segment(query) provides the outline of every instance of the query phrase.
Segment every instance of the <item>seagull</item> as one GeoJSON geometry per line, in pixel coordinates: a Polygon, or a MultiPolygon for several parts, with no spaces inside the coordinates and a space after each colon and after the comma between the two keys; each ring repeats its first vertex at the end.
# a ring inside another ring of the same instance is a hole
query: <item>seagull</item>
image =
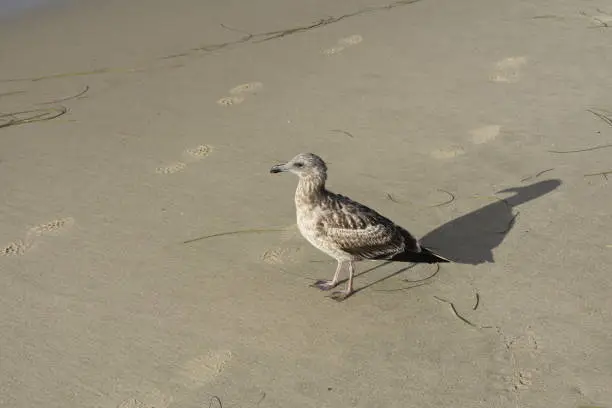
{"type": "Polygon", "coordinates": [[[313,286],[325,291],[335,288],[339,283],[339,276],[344,266],[348,265],[349,278],[345,290],[333,292],[331,298],[340,302],[353,294],[354,262],[366,260],[382,260],[417,263],[446,263],[451,261],[422,246],[410,232],[368,207],[342,195],[334,193],[326,189],[327,167],[323,159],[312,153],[300,153],[288,162],[275,165],[270,169],[270,173],[290,172],[298,176],[299,180],[295,195],[295,202],[298,228],[303,237],[316,248],[337,260],[337,267],[332,280],[319,280],[313,286]]]}

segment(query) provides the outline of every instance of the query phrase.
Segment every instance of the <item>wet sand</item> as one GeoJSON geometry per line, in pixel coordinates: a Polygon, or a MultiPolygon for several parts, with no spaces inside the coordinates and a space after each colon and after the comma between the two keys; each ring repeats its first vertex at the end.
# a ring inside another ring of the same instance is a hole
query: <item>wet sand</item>
{"type": "Polygon", "coordinates": [[[225,407],[612,407],[612,240],[610,236],[612,189],[604,171],[611,171],[612,109],[612,8],[604,1],[507,2],[422,0],[417,2],[229,2],[110,0],[33,13],[0,25],[0,112],[16,114],[0,117],[0,183],[3,192],[0,227],[0,407],[204,407],[217,395],[225,407]],[[442,267],[371,263],[358,264],[357,294],[339,304],[309,284],[333,275],[335,262],[311,247],[296,231],[293,199],[296,177],[269,175],[269,167],[302,151],[316,152],[329,163],[329,188],[377,209],[456,262],[442,267]]]}

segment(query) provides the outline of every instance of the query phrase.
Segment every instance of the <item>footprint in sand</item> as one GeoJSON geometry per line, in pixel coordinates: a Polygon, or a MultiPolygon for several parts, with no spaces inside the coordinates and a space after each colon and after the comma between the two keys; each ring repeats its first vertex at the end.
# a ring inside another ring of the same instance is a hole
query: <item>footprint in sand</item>
{"type": "Polygon", "coordinates": [[[8,256],[19,255],[23,255],[32,248],[37,238],[47,236],[60,236],[72,227],[75,223],[74,218],[70,217],[58,219],[49,222],[37,225],[27,230],[24,240],[20,239],[12,242],[0,250],[0,255],[8,256]]]}
{"type": "Polygon", "coordinates": [[[296,262],[298,253],[302,250],[298,247],[276,247],[278,248],[273,248],[266,251],[262,254],[261,259],[266,263],[273,265],[278,265],[296,262]]]}
{"type": "Polygon", "coordinates": [[[226,107],[242,103],[245,99],[244,97],[240,95],[235,95],[237,96],[224,97],[218,100],[217,103],[222,106],[226,106],[226,107]]]}
{"type": "MultiPolygon", "coordinates": [[[[488,125],[470,130],[471,142],[475,144],[482,144],[490,142],[499,136],[501,129],[501,125],[488,125]]],[[[436,159],[443,160],[451,159],[465,154],[466,152],[462,146],[457,145],[453,145],[446,148],[437,149],[430,152],[430,156],[436,159]]]]}
{"type": "Polygon", "coordinates": [[[7,245],[0,251],[0,255],[7,256],[22,255],[28,251],[33,245],[33,241],[24,241],[20,239],[11,243],[7,245]]]}
{"type": "Polygon", "coordinates": [[[229,91],[230,94],[234,95],[253,94],[258,92],[263,89],[263,84],[260,82],[249,82],[251,83],[246,83],[236,86],[229,91]]]}
{"type": "Polygon", "coordinates": [[[172,396],[165,395],[158,390],[154,390],[147,394],[142,397],[142,401],[138,399],[134,398],[130,398],[123,401],[117,405],[117,408],[167,408],[173,403],[174,399],[172,396]]]}
{"type": "Polygon", "coordinates": [[[146,404],[134,398],[130,398],[118,404],[117,408],[151,408],[146,404]]]}
{"type": "Polygon", "coordinates": [[[533,374],[538,370],[530,362],[535,361],[541,350],[538,336],[528,327],[524,334],[516,336],[507,336],[499,327],[497,330],[500,340],[494,352],[490,354],[491,358],[491,362],[496,368],[489,373],[490,384],[498,391],[504,392],[508,395],[520,392],[530,387],[533,381],[533,374]]]}
{"type": "Polygon", "coordinates": [[[335,46],[326,49],[321,52],[326,55],[333,55],[339,53],[343,51],[347,48],[358,44],[363,41],[363,37],[360,35],[350,35],[352,36],[345,37],[340,39],[335,46]]]}
{"type": "Polygon", "coordinates": [[[68,229],[74,226],[75,220],[71,217],[64,218],[58,219],[30,228],[28,231],[28,235],[43,236],[49,235],[53,236],[57,236],[63,234],[68,229]]]}
{"type": "Polygon", "coordinates": [[[181,171],[185,169],[188,163],[198,161],[209,155],[212,151],[212,147],[208,145],[200,145],[195,147],[185,149],[182,154],[184,159],[183,161],[173,163],[163,166],[157,167],[155,171],[158,174],[173,174],[181,171]]]}
{"type": "Polygon", "coordinates": [[[212,382],[215,378],[221,374],[234,355],[228,350],[216,350],[208,352],[208,354],[196,357],[186,362],[179,367],[178,372],[179,376],[184,380],[186,386],[190,388],[197,388],[212,382]]]}
{"type": "Polygon", "coordinates": [[[470,131],[471,137],[471,141],[475,144],[483,144],[491,141],[495,139],[500,134],[501,126],[497,125],[487,125],[474,129],[470,131]]]}
{"type": "Polygon", "coordinates": [[[516,83],[520,78],[520,74],[521,68],[527,63],[527,58],[523,56],[518,57],[510,57],[499,61],[495,64],[495,68],[493,72],[490,77],[491,81],[501,83],[516,83]]]}
{"type": "Polygon", "coordinates": [[[164,166],[156,167],[155,172],[158,174],[173,174],[183,170],[186,166],[186,163],[181,162],[177,162],[164,166]]]}
{"type": "Polygon", "coordinates": [[[197,161],[202,159],[210,154],[212,150],[212,147],[207,145],[200,145],[195,147],[186,149],[183,153],[187,160],[192,161],[197,161]]]}
{"type": "MultiPolygon", "coordinates": [[[[273,265],[278,265],[288,263],[297,263],[298,257],[302,250],[302,245],[288,244],[288,246],[281,246],[268,249],[261,256],[261,260],[266,263],[273,265]]],[[[282,244],[284,244],[296,239],[302,243],[302,237],[296,224],[292,224],[282,228],[280,232],[280,240],[282,244]]]]}
{"type": "Polygon", "coordinates": [[[450,159],[465,154],[464,148],[460,146],[452,146],[445,149],[439,149],[433,150],[430,154],[431,157],[442,160],[446,159],[450,159]]]}
{"type": "Polygon", "coordinates": [[[255,94],[263,89],[263,84],[260,82],[251,82],[238,85],[229,90],[231,96],[227,96],[220,99],[217,102],[219,105],[228,107],[234,105],[239,104],[245,101],[247,95],[251,94],[255,94]]]}

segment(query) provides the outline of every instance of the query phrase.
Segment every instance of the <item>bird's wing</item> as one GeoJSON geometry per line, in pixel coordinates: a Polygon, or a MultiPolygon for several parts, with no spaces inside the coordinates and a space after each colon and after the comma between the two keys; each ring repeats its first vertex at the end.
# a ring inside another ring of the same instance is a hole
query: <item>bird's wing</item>
{"type": "Polygon", "coordinates": [[[353,229],[331,228],[326,228],[325,234],[335,242],[342,251],[367,259],[384,259],[389,258],[404,251],[404,244],[402,239],[391,231],[384,227],[379,225],[357,230],[353,229]]]}
{"type": "Polygon", "coordinates": [[[416,239],[405,230],[397,226],[391,221],[369,208],[340,195],[335,195],[331,197],[329,209],[320,213],[318,223],[322,234],[333,240],[340,249],[348,253],[368,259],[385,259],[407,250],[413,250],[419,253],[419,247],[416,239]]]}

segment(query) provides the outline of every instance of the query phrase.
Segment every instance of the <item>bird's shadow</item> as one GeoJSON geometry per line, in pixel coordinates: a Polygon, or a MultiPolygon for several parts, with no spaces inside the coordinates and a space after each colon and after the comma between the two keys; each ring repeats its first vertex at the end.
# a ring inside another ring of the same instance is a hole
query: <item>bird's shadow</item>
{"type": "Polygon", "coordinates": [[[421,242],[424,246],[430,248],[455,263],[476,265],[488,262],[494,262],[493,250],[500,245],[514,226],[519,214],[515,207],[538,198],[555,190],[561,185],[561,181],[557,179],[550,179],[524,186],[508,188],[497,193],[516,193],[513,195],[496,201],[444,224],[423,236],[421,242]]]}
{"type": "MultiPolygon", "coordinates": [[[[476,265],[488,262],[494,262],[493,250],[501,244],[506,236],[513,229],[519,212],[514,210],[519,205],[538,198],[555,190],[561,185],[561,181],[557,179],[550,179],[525,186],[508,188],[497,193],[516,193],[508,198],[500,198],[494,202],[444,224],[423,236],[421,242],[424,246],[434,250],[455,263],[476,265]]],[[[357,293],[402,273],[417,265],[411,264],[355,290],[353,294],[357,293]]],[[[426,278],[410,281],[413,285],[389,291],[404,290],[423,285],[439,272],[439,264],[436,271],[426,278]]],[[[356,274],[355,277],[367,274],[394,262],[388,261],[356,274]]],[[[339,282],[344,283],[348,279],[344,279],[339,282]]]]}
{"type": "MultiPolygon", "coordinates": [[[[390,292],[403,291],[428,284],[428,281],[436,275],[440,271],[440,267],[438,263],[435,271],[427,277],[413,280],[404,279],[403,281],[406,282],[411,283],[411,285],[399,288],[386,290],[380,290],[383,292],[390,292]]],[[[352,296],[362,291],[400,274],[408,270],[413,268],[418,264],[413,263],[408,266],[399,269],[390,274],[384,276],[363,286],[355,289],[349,296],[352,296]]],[[[363,271],[355,274],[356,277],[367,274],[373,271],[393,263],[393,261],[388,261],[363,271]]],[[[339,281],[339,285],[343,284],[349,280],[346,278],[339,281]]]]}

